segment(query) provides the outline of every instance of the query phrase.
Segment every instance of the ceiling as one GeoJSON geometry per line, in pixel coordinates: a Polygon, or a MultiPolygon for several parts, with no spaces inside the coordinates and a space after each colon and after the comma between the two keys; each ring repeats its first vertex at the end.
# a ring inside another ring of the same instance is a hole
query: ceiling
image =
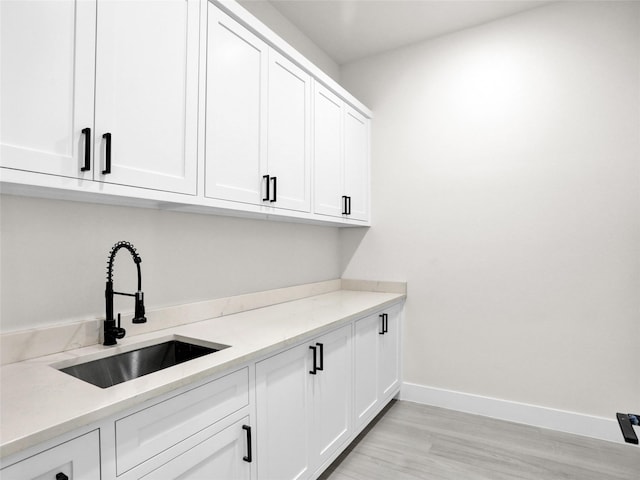
{"type": "Polygon", "coordinates": [[[540,6],[551,2],[542,0],[269,0],[274,7],[339,64],[343,64],[409,44],[473,26],[540,6]]]}

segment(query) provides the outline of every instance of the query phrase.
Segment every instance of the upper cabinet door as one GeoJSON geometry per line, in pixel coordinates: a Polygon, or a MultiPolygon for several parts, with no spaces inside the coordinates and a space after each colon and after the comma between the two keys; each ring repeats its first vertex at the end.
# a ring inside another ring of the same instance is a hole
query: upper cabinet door
{"type": "Polygon", "coordinates": [[[0,166],[43,173],[80,178],[91,178],[91,171],[81,171],[85,161],[85,142],[90,142],[93,125],[94,74],[96,1],[75,1],[71,0],[45,1],[1,0],[0,5],[0,64],[1,73],[0,166]],[[90,129],[84,135],[82,129],[90,129]]]}
{"type": "Polygon", "coordinates": [[[206,125],[205,195],[209,197],[255,204],[261,204],[263,186],[262,171],[266,170],[265,147],[264,142],[267,137],[261,133],[266,123],[266,80],[268,60],[267,45],[208,1],[206,125]]]}
{"type": "Polygon", "coordinates": [[[290,61],[271,48],[269,54],[267,148],[268,170],[262,173],[276,178],[271,183],[271,187],[275,187],[275,192],[271,192],[269,202],[273,207],[309,212],[311,203],[310,186],[310,127],[311,79],[309,75],[290,61]]]}
{"type": "Polygon", "coordinates": [[[343,187],[344,179],[342,138],[343,120],[343,102],[334,94],[315,81],[314,96],[314,212],[321,214],[339,217],[343,214],[343,187]]]}
{"type": "Polygon", "coordinates": [[[98,171],[94,178],[101,181],[188,194],[196,194],[197,154],[199,29],[199,0],[163,0],[139,1],[100,0],[98,4],[96,76],[96,139],[95,146],[98,171]],[[110,173],[102,173],[109,168],[108,151],[110,146],[110,173]],[[105,136],[110,133],[110,142],[105,136]]]}
{"type": "Polygon", "coordinates": [[[345,180],[344,185],[345,193],[350,199],[350,218],[358,220],[369,220],[369,120],[347,105],[345,109],[344,122],[344,148],[345,180]]]}

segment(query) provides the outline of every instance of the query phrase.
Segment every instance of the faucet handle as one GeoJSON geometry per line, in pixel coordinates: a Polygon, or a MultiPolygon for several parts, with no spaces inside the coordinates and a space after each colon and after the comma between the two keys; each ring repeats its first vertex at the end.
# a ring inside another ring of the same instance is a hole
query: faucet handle
{"type": "Polygon", "coordinates": [[[145,316],[144,295],[143,291],[139,291],[135,293],[135,312],[133,320],[132,318],[132,323],[137,324],[146,323],[147,321],[145,316]]]}
{"type": "Polygon", "coordinates": [[[114,336],[118,339],[123,339],[126,334],[126,330],[123,328],[121,328],[121,315],[122,314],[118,313],[117,323],[117,327],[114,332],[114,336]]]}

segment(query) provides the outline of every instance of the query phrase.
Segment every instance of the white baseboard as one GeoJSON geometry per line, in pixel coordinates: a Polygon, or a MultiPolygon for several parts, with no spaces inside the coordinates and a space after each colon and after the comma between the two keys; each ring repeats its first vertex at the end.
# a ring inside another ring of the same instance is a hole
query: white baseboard
{"type": "Polygon", "coordinates": [[[619,443],[624,443],[616,419],[591,416],[568,411],[559,410],[527,404],[425,386],[403,382],[399,399],[479,415],[563,432],[619,443]]]}

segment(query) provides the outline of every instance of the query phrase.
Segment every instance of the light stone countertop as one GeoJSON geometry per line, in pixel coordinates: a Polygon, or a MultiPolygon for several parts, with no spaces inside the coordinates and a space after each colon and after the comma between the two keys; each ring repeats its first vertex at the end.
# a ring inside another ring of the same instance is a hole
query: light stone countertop
{"type": "Polygon", "coordinates": [[[260,358],[268,354],[389,306],[404,299],[404,294],[339,290],[333,292],[235,314],[121,339],[116,347],[91,346],[6,365],[0,368],[0,457],[6,457],[42,442],[100,420],[160,395],[260,358]],[[55,369],[50,365],[71,364],[80,356],[85,361],[159,342],[174,336],[229,345],[227,349],[105,389],[84,382],[55,369]]]}

